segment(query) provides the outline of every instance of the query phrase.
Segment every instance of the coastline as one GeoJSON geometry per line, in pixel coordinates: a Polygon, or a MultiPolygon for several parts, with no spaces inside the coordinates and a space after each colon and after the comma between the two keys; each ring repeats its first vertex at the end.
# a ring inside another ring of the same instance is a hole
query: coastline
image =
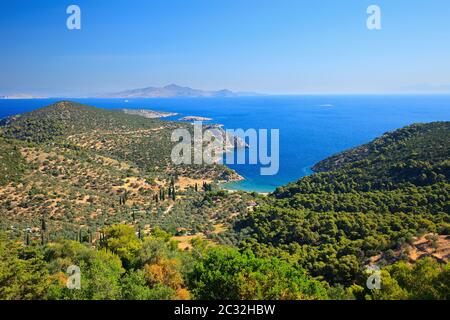
{"type": "MultiPolygon", "coordinates": [[[[264,192],[260,191],[250,190],[235,188],[235,189],[228,187],[227,186],[228,183],[233,183],[234,181],[233,182],[223,183],[219,184],[219,186],[222,190],[226,190],[228,192],[233,193],[240,192],[251,193],[255,193],[264,196],[268,196],[273,192],[264,192]]],[[[246,179],[244,178],[242,181],[243,181],[246,179]]],[[[239,182],[238,180],[237,182],[239,182]]]]}
{"type": "MultiPolygon", "coordinates": [[[[364,144],[385,133],[408,124],[444,120],[448,119],[450,108],[450,96],[445,97],[436,95],[427,97],[413,96],[402,96],[376,97],[368,95],[345,97],[319,95],[315,97],[283,97],[232,99],[225,103],[223,100],[187,99],[141,100],[125,102],[119,99],[76,99],[77,102],[106,109],[134,108],[176,112],[184,116],[195,115],[213,118],[215,122],[224,124],[226,128],[243,128],[247,126],[271,128],[276,125],[283,133],[283,142],[280,148],[283,169],[276,177],[260,177],[257,170],[248,166],[229,166],[248,179],[229,188],[271,193],[278,185],[288,184],[313,173],[305,168],[326,158],[350,148],[364,144]],[[320,109],[315,106],[326,103],[334,104],[335,108],[320,109]],[[371,104],[366,108],[355,108],[367,102],[371,104]],[[393,104],[397,107],[395,114],[391,114],[393,104]],[[337,115],[341,118],[339,124],[334,123],[337,115]],[[385,114],[391,115],[387,123],[384,119],[385,114]],[[352,125],[352,131],[343,128],[352,125]],[[224,108],[232,104],[235,108],[224,108]],[[291,106],[303,106],[297,108],[291,106]]],[[[56,102],[54,99],[16,100],[0,100],[0,117],[4,118],[17,114],[25,113],[56,102]]],[[[160,120],[174,122],[183,116],[176,116],[160,120]]]]}

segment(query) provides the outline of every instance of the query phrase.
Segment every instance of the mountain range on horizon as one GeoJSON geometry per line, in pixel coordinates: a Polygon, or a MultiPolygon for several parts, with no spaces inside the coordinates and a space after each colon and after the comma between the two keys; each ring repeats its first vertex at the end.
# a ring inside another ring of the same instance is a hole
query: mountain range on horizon
{"type": "Polygon", "coordinates": [[[261,94],[249,92],[235,92],[225,89],[214,91],[195,89],[185,86],[181,86],[174,84],[170,84],[163,87],[149,87],[127,90],[113,93],[101,94],[94,96],[97,98],[187,98],[210,97],[227,97],[250,96],[256,96],[261,94]]]}
{"type": "Polygon", "coordinates": [[[28,99],[51,98],[61,97],[80,98],[125,98],[123,99],[132,98],[190,98],[223,97],[261,96],[264,94],[249,92],[234,92],[228,89],[216,90],[218,91],[210,90],[195,89],[185,86],[180,86],[176,84],[170,84],[163,87],[149,87],[125,90],[116,92],[91,94],[85,95],[36,95],[25,93],[21,93],[5,95],[0,95],[0,99],[28,99]]]}

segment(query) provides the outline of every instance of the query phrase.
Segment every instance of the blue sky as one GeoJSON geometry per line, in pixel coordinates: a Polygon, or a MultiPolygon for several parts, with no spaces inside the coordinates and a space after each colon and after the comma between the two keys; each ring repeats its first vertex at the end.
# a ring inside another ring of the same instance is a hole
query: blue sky
{"type": "Polygon", "coordinates": [[[104,0],[16,0],[0,2],[0,94],[25,93],[59,95],[72,95],[111,91],[150,86],[160,86],[172,83],[205,89],[228,89],[278,94],[327,93],[450,92],[450,0],[341,0],[304,1],[300,0],[104,0]],[[382,10],[382,31],[369,31],[366,27],[366,9],[371,4],[378,4],[382,10]],[[73,3],[79,5],[82,13],[82,29],[71,31],[66,28],[66,8],[73,3]]]}

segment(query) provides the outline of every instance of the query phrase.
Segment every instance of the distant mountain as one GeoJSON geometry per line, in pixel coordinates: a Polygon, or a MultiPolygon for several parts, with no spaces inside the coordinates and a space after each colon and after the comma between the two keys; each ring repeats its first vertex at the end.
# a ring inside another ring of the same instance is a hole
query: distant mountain
{"type": "Polygon", "coordinates": [[[113,93],[97,95],[96,98],[186,98],[209,97],[227,97],[250,96],[255,96],[260,94],[255,93],[233,92],[229,90],[225,89],[217,91],[209,91],[184,87],[175,84],[171,84],[164,87],[151,87],[129,90],[113,93]]]}
{"type": "Polygon", "coordinates": [[[48,98],[44,96],[40,96],[29,94],[15,94],[11,95],[4,95],[0,96],[0,99],[41,99],[48,98]]]}

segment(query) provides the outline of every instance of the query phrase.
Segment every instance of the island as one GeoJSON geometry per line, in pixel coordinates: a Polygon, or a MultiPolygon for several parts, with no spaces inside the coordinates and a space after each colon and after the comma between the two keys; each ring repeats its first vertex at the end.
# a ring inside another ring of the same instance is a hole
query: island
{"type": "Polygon", "coordinates": [[[197,116],[185,116],[187,117],[180,118],[179,121],[210,121],[214,119],[210,118],[209,118],[197,116]]]}
{"type": "Polygon", "coordinates": [[[158,111],[142,109],[119,109],[120,112],[131,115],[136,115],[151,119],[158,118],[162,118],[174,116],[178,115],[177,113],[169,112],[158,111]]]}

